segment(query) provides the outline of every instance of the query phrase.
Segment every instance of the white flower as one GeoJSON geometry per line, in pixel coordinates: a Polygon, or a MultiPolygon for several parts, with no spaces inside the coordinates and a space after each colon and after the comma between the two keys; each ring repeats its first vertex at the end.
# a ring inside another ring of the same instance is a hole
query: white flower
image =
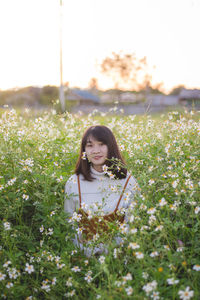
{"type": "Polygon", "coordinates": [[[23,194],[22,197],[24,200],[28,200],[29,199],[29,195],[23,194]]]}
{"type": "Polygon", "coordinates": [[[43,224],[40,228],[40,229],[41,234],[44,230],[44,228],[43,224]]]}
{"type": "Polygon", "coordinates": [[[78,213],[74,212],[72,218],[73,221],[75,221],[79,222],[81,219],[82,215],[80,214],[76,214],[78,213]]]}
{"type": "Polygon", "coordinates": [[[52,285],[55,285],[57,280],[55,276],[52,280],[52,285]]]}
{"type": "Polygon", "coordinates": [[[64,263],[62,264],[58,263],[56,264],[58,269],[62,269],[65,265],[64,263]]]}
{"type": "Polygon", "coordinates": [[[125,289],[125,290],[127,294],[128,295],[132,295],[133,291],[133,288],[129,286],[129,287],[125,289]]]}
{"type": "Polygon", "coordinates": [[[103,172],[107,173],[108,167],[109,166],[103,165],[102,168],[103,172]]]}
{"type": "Polygon", "coordinates": [[[93,234],[93,241],[97,241],[99,238],[100,236],[97,232],[94,236],[93,234]]]}
{"type": "Polygon", "coordinates": [[[151,214],[148,221],[149,225],[151,225],[156,222],[157,219],[156,218],[153,214],[151,214]]]}
{"type": "Polygon", "coordinates": [[[176,280],[173,278],[169,278],[168,277],[167,282],[169,285],[174,285],[180,282],[178,281],[180,280],[176,280]]]}
{"type": "Polygon", "coordinates": [[[117,187],[115,186],[110,186],[110,188],[112,192],[116,192],[117,191],[117,187]]]}
{"type": "Polygon", "coordinates": [[[120,151],[124,151],[125,147],[124,145],[119,145],[119,147],[120,151]]]}
{"type": "Polygon", "coordinates": [[[131,215],[129,219],[129,222],[132,223],[133,223],[135,218],[134,215],[131,215]]]}
{"type": "Polygon", "coordinates": [[[176,251],[178,252],[182,252],[184,248],[185,247],[178,247],[176,251]]]}
{"type": "Polygon", "coordinates": [[[136,228],[132,228],[130,231],[131,234],[133,234],[137,233],[138,229],[136,228]]]}
{"type": "Polygon", "coordinates": [[[52,235],[53,233],[53,228],[48,228],[49,233],[48,231],[47,235],[52,235]]]}
{"type": "Polygon", "coordinates": [[[51,254],[47,256],[47,260],[49,261],[53,261],[54,259],[54,258],[51,254]]]}
{"type": "Polygon", "coordinates": [[[68,287],[72,286],[72,276],[71,278],[70,276],[66,282],[66,286],[68,286],[68,287]]]}
{"type": "Polygon", "coordinates": [[[144,254],[141,252],[135,252],[135,254],[136,258],[141,259],[145,258],[144,257],[144,254]]]}
{"type": "Polygon", "coordinates": [[[156,211],[157,210],[153,207],[147,210],[147,214],[150,214],[151,215],[155,213],[156,211]]]}
{"type": "Polygon", "coordinates": [[[8,282],[6,285],[6,286],[8,289],[12,287],[13,287],[13,283],[12,282],[8,282]]]}
{"type": "Polygon", "coordinates": [[[200,207],[198,205],[195,209],[195,214],[198,214],[200,211],[200,207]]]}
{"type": "Polygon", "coordinates": [[[193,266],[193,270],[200,271],[200,265],[197,264],[193,266]]]}
{"type": "Polygon", "coordinates": [[[59,263],[60,259],[60,257],[59,256],[55,256],[54,258],[56,263],[59,263]]]}
{"type": "Polygon", "coordinates": [[[8,268],[8,272],[10,280],[11,279],[16,279],[20,274],[21,273],[17,270],[15,269],[17,268],[8,268]]]}
{"type": "Polygon", "coordinates": [[[117,257],[119,250],[115,248],[113,252],[113,254],[114,258],[118,258],[117,257]]]}
{"type": "Polygon", "coordinates": [[[165,198],[161,198],[163,199],[159,200],[159,206],[160,206],[162,207],[168,203],[166,201],[165,198]]]}
{"type": "Polygon", "coordinates": [[[176,188],[179,182],[178,178],[177,180],[173,181],[172,184],[173,188],[176,188]]]}
{"type": "Polygon", "coordinates": [[[7,182],[8,187],[9,186],[11,186],[15,183],[16,179],[17,178],[14,178],[10,180],[7,182]]]}
{"type": "Polygon", "coordinates": [[[169,252],[170,248],[169,245],[164,245],[164,249],[168,250],[169,252]]]}
{"type": "Polygon", "coordinates": [[[188,285],[185,290],[185,291],[180,290],[178,293],[178,294],[180,297],[180,299],[187,300],[188,300],[193,297],[194,293],[194,291],[190,290],[190,288],[188,285]]]}
{"type": "Polygon", "coordinates": [[[105,257],[104,256],[100,256],[99,259],[99,261],[102,265],[104,263],[105,259],[105,257]]]}
{"type": "Polygon", "coordinates": [[[82,157],[81,158],[82,160],[86,160],[87,158],[86,152],[82,152],[82,157]]]}
{"type": "Polygon", "coordinates": [[[153,291],[152,295],[151,293],[151,297],[153,300],[157,300],[160,299],[159,294],[159,292],[155,291],[153,291]]]}
{"type": "Polygon", "coordinates": [[[161,231],[163,229],[163,225],[160,225],[156,227],[155,229],[156,233],[157,231],[161,231]]]}
{"type": "Polygon", "coordinates": [[[28,265],[30,264],[26,263],[25,271],[29,273],[30,275],[33,271],[34,273],[34,269],[33,265],[28,265]]]}
{"type": "Polygon", "coordinates": [[[75,294],[75,290],[73,290],[69,292],[65,295],[68,297],[73,297],[75,294]]]}
{"type": "Polygon", "coordinates": [[[114,285],[115,284],[118,288],[119,287],[123,284],[122,283],[121,281],[115,281],[114,285]]]}
{"type": "Polygon", "coordinates": [[[84,278],[89,284],[92,280],[92,276],[91,278],[90,274],[86,274],[86,276],[84,278]]]}
{"type": "Polygon", "coordinates": [[[47,284],[48,282],[48,280],[44,280],[42,283],[41,289],[46,290],[44,291],[49,292],[51,289],[49,284],[47,284]]]}
{"type": "Polygon", "coordinates": [[[143,290],[145,291],[148,296],[150,293],[151,292],[157,288],[157,282],[155,280],[151,282],[146,284],[146,285],[143,286],[143,290]]]}
{"type": "Polygon", "coordinates": [[[12,261],[8,261],[4,263],[3,267],[7,268],[9,264],[10,266],[11,262],[12,261]]]}
{"type": "Polygon", "coordinates": [[[78,266],[74,266],[74,267],[70,269],[74,272],[80,272],[81,270],[78,266]]]}
{"type": "Polygon", "coordinates": [[[59,183],[60,182],[62,182],[63,178],[63,176],[61,176],[55,180],[59,183]]]}
{"type": "Polygon", "coordinates": [[[146,279],[150,276],[149,275],[147,272],[143,272],[142,275],[143,278],[146,279]]]}
{"type": "Polygon", "coordinates": [[[4,280],[6,277],[6,275],[0,272],[0,281],[4,280]]]}
{"type": "Polygon", "coordinates": [[[4,222],[3,225],[4,225],[4,229],[7,231],[11,229],[11,226],[9,222],[4,222]]]}
{"type": "Polygon", "coordinates": [[[155,180],[151,179],[149,181],[149,185],[153,185],[151,184],[155,183],[155,180]]]}
{"type": "Polygon", "coordinates": [[[125,281],[132,280],[132,276],[131,273],[127,273],[127,275],[123,277],[123,281],[125,281]]]}
{"type": "Polygon", "coordinates": [[[141,246],[136,243],[131,243],[133,242],[129,243],[129,244],[128,248],[135,249],[141,248],[139,247],[141,246]]]}
{"type": "Polygon", "coordinates": [[[114,177],[114,173],[113,175],[112,172],[110,172],[110,171],[106,173],[109,175],[110,179],[114,179],[115,175],[114,177]]]}
{"type": "Polygon", "coordinates": [[[141,227],[141,231],[144,231],[149,229],[149,226],[144,225],[141,227]]]}
{"type": "Polygon", "coordinates": [[[159,255],[160,254],[156,251],[155,251],[151,253],[150,254],[151,257],[155,257],[159,255]]]}

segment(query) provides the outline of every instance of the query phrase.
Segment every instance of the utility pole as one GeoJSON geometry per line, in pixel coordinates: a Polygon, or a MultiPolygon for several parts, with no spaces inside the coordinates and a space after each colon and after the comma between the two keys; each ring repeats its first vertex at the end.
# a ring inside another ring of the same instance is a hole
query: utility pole
{"type": "Polygon", "coordinates": [[[63,17],[63,9],[62,11],[63,4],[62,0],[60,0],[60,83],[59,94],[59,98],[61,106],[62,113],[63,112],[65,112],[65,99],[63,83],[63,69],[62,48],[62,33],[63,17]]]}

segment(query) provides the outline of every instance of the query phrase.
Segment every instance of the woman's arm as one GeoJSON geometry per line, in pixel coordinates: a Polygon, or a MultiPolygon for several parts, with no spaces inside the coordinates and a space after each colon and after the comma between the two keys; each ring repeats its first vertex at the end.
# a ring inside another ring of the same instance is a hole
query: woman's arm
{"type": "Polygon", "coordinates": [[[65,185],[65,195],[64,210],[67,214],[68,213],[71,217],[76,210],[78,206],[78,198],[76,194],[76,188],[75,184],[72,180],[71,178],[70,178],[65,185]]]}
{"type": "Polygon", "coordinates": [[[126,193],[128,200],[127,198],[126,203],[125,205],[125,201],[124,201],[125,213],[125,223],[127,223],[129,222],[132,215],[132,211],[134,208],[136,202],[135,201],[135,196],[136,194],[140,194],[140,190],[141,190],[136,180],[132,175],[129,181],[129,183],[125,192],[125,195],[126,193]]]}

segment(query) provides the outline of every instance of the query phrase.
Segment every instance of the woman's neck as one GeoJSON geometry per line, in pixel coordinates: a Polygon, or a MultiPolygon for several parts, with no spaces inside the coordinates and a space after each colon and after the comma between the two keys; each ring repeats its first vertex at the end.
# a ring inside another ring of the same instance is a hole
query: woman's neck
{"type": "Polygon", "coordinates": [[[97,171],[98,172],[103,173],[103,170],[101,165],[92,165],[93,169],[97,171]]]}

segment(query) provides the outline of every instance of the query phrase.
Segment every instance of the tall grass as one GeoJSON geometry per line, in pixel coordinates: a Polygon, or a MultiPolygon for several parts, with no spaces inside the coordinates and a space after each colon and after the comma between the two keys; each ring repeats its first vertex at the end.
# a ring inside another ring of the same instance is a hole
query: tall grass
{"type": "Polygon", "coordinates": [[[58,116],[52,111],[34,119],[28,113],[22,117],[13,110],[1,114],[0,125],[0,207],[1,227],[0,239],[0,298],[7,299],[119,299],[200,299],[200,224],[199,215],[200,211],[199,196],[199,125],[197,113],[182,113],[172,112],[155,118],[148,116],[98,116],[90,115],[84,118],[79,115],[68,115],[58,116]],[[73,172],[79,149],[80,140],[83,132],[88,126],[99,123],[106,125],[113,130],[127,163],[129,171],[137,179],[142,193],[136,197],[132,205],[128,233],[122,225],[121,234],[125,242],[119,248],[112,239],[107,242],[109,253],[96,257],[87,257],[73,245],[72,240],[74,232],[67,220],[63,210],[64,198],[64,184],[73,172]]]}

